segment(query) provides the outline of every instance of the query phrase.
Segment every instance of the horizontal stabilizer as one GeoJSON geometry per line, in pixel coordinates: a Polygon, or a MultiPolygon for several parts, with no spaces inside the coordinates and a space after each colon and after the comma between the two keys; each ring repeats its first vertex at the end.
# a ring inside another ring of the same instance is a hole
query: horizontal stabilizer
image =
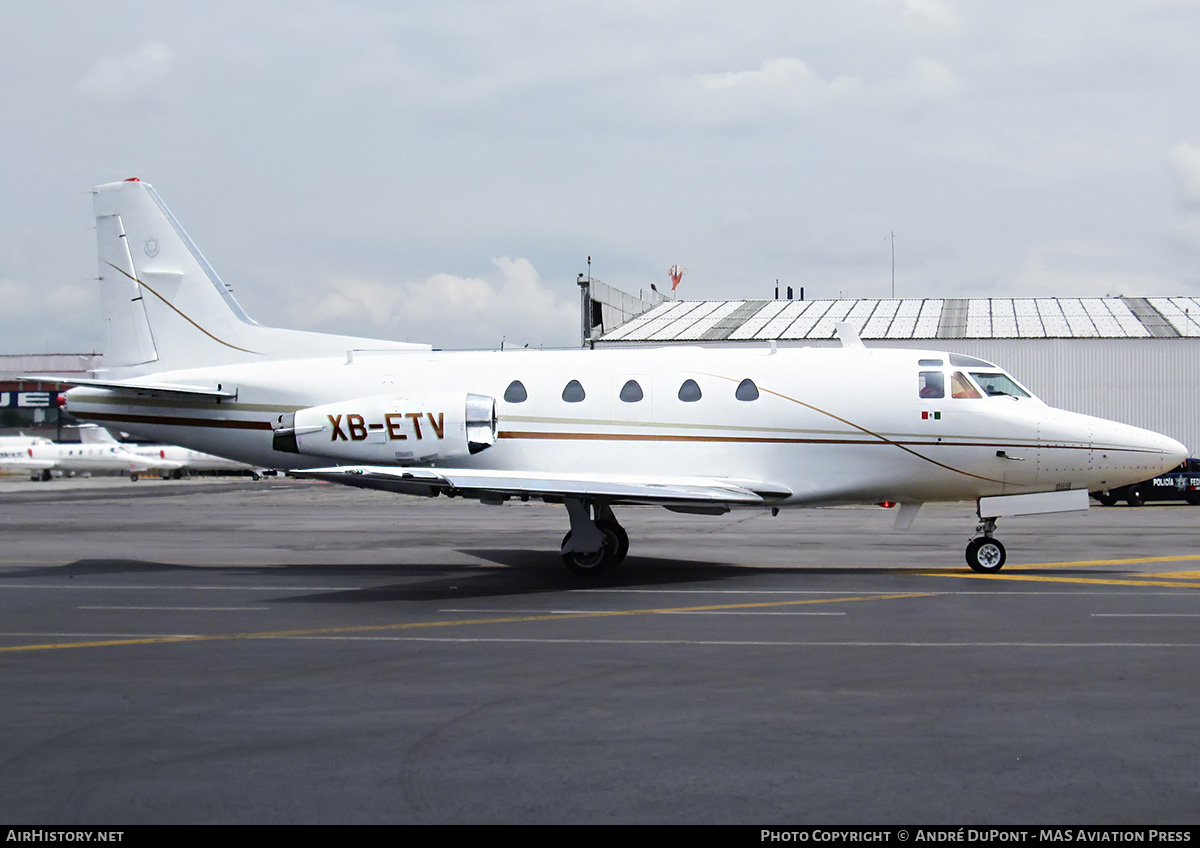
{"type": "Polygon", "coordinates": [[[104,380],[88,378],[75,378],[65,379],[61,377],[41,375],[28,375],[18,378],[24,380],[105,389],[137,395],[153,394],[158,395],[186,397],[196,399],[210,398],[214,400],[237,399],[237,390],[224,390],[219,387],[212,387],[165,383],[151,383],[128,381],[104,380]]]}
{"type": "Polygon", "coordinates": [[[421,495],[435,495],[442,492],[452,492],[469,497],[511,497],[515,496],[593,498],[616,504],[674,505],[679,504],[722,504],[755,505],[790,496],[791,491],[783,487],[758,481],[694,477],[660,478],[608,475],[586,475],[446,468],[412,468],[384,466],[345,466],[292,471],[293,476],[317,479],[358,487],[421,495]]]}

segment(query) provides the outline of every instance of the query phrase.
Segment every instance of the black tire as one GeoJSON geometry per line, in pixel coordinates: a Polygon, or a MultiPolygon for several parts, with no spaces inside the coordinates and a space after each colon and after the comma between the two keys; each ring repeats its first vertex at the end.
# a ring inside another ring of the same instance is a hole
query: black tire
{"type": "Polygon", "coordinates": [[[597,527],[606,531],[612,531],[617,536],[618,546],[613,566],[617,565],[624,561],[628,553],[629,547],[629,538],[627,533],[623,527],[614,520],[603,520],[597,522],[597,527]]]}
{"type": "Polygon", "coordinates": [[[1200,493],[1188,493],[1185,498],[1186,502],[1190,505],[1195,506],[1200,506],[1200,493]]]}
{"type": "Polygon", "coordinates": [[[1126,495],[1126,501],[1131,506],[1138,507],[1144,505],[1145,501],[1144,493],[1141,487],[1136,485],[1129,488],[1126,495]]]}
{"type": "MultiPolygon", "coordinates": [[[[597,526],[605,535],[605,540],[601,548],[596,552],[585,554],[575,551],[561,553],[563,562],[570,571],[579,576],[592,577],[609,570],[619,563],[620,540],[616,532],[605,522],[605,526],[597,526]]],[[[568,532],[564,537],[562,545],[566,546],[572,534],[568,532]]]]}
{"type": "Polygon", "coordinates": [[[1108,507],[1115,506],[1118,500],[1115,496],[1107,493],[1097,493],[1095,496],[1096,500],[1102,505],[1108,507]]]}
{"type": "Polygon", "coordinates": [[[973,572],[990,574],[998,572],[1004,565],[1006,558],[1006,552],[1004,547],[998,540],[988,537],[977,537],[968,544],[966,551],[966,561],[973,572]]]}
{"type": "Polygon", "coordinates": [[[129,475],[131,481],[136,482],[139,480],[139,475],[136,473],[132,473],[129,475]]]}

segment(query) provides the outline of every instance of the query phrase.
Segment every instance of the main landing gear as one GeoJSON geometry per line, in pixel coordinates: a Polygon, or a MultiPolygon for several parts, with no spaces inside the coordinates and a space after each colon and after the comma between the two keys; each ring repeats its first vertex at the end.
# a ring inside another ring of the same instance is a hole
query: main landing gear
{"type": "Polygon", "coordinates": [[[561,547],[562,559],[567,568],[577,575],[590,576],[604,572],[614,567],[624,560],[628,552],[629,544],[628,534],[618,522],[607,504],[569,498],[564,501],[572,527],[564,538],[561,547]]]}
{"type": "Polygon", "coordinates": [[[979,573],[994,573],[999,571],[1005,563],[1006,553],[1004,546],[992,536],[995,530],[996,518],[992,517],[983,519],[976,529],[977,536],[971,540],[966,549],[966,562],[972,570],[979,573]]]}

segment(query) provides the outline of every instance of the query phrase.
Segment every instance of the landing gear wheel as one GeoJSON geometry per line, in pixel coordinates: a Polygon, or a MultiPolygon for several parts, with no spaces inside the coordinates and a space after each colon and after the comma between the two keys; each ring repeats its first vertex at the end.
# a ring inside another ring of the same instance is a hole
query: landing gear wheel
{"type": "MultiPolygon", "coordinates": [[[[609,570],[617,565],[624,556],[620,555],[621,547],[620,537],[608,523],[603,526],[598,525],[605,538],[603,545],[597,551],[586,553],[571,551],[563,552],[561,556],[565,565],[572,573],[583,576],[594,576],[609,570]]],[[[564,537],[562,545],[566,546],[572,535],[570,531],[564,537]]],[[[627,538],[624,550],[627,550],[627,538]]]]}
{"type": "Polygon", "coordinates": [[[1128,491],[1126,497],[1127,503],[1131,506],[1137,507],[1144,505],[1145,501],[1144,493],[1140,486],[1133,486],[1128,491]]]}
{"type": "Polygon", "coordinates": [[[966,561],[970,568],[977,573],[994,573],[999,571],[1005,563],[1006,553],[1004,546],[996,539],[989,537],[977,537],[968,544],[966,551],[966,561]]]}
{"type": "Polygon", "coordinates": [[[1099,503],[1104,506],[1109,507],[1116,505],[1118,499],[1110,494],[1101,493],[1096,495],[1096,498],[1099,503]]]}
{"type": "Polygon", "coordinates": [[[614,566],[623,562],[627,555],[629,548],[629,538],[627,533],[623,527],[614,520],[601,520],[597,522],[597,527],[607,533],[610,531],[616,535],[618,543],[615,559],[613,563],[614,566]]]}
{"type": "Polygon", "coordinates": [[[136,473],[132,473],[128,476],[130,476],[130,480],[133,482],[137,482],[140,476],[136,473]]]}

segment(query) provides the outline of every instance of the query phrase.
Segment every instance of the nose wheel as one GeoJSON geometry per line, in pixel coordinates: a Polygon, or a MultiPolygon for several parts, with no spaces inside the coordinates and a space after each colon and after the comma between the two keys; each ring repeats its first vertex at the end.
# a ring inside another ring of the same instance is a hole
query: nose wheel
{"type": "Polygon", "coordinates": [[[982,534],[971,540],[966,549],[966,561],[972,571],[979,573],[994,573],[999,571],[1005,563],[1006,553],[1004,546],[993,537],[996,521],[995,517],[982,520],[975,532],[982,534]]]}
{"type": "Polygon", "coordinates": [[[1004,546],[996,539],[984,536],[972,539],[966,550],[966,561],[970,568],[977,573],[994,573],[999,571],[1005,563],[1006,553],[1004,546]]]}

